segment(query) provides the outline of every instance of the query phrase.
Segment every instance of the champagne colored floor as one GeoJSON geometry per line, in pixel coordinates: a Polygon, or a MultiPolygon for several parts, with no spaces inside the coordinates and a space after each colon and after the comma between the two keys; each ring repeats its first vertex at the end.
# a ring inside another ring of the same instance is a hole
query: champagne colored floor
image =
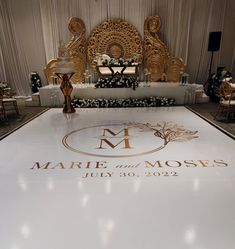
{"type": "Polygon", "coordinates": [[[48,110],[0,141],[1,160],[0,175],[0,248],[13,249],[96,249],[153,249],[158,248],[169,249],[173,248],[180,249],[235,249],[234,229],[235,225],[235,181],[234,140],[183,106],[175,107],[151,108],[78,109],[75,114],[63,114],[61,108],[48,110]]]}

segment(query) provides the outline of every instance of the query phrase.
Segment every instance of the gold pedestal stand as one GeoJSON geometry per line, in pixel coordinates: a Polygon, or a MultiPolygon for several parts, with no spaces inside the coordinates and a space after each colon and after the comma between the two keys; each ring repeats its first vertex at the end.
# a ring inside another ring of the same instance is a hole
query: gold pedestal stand
{"type": "Polygon", "coordinates": [[[63,94],[65,99],[63,107],[63,112],[66,113],[73,113],[75,112],[75,108],[72,106],[71,101],[71,94],[73,90],[73,87],[70,81],[71,77],[75,74],[73,73],[55,73],[62,81],[60,87],[61,90],[63,94]]]}

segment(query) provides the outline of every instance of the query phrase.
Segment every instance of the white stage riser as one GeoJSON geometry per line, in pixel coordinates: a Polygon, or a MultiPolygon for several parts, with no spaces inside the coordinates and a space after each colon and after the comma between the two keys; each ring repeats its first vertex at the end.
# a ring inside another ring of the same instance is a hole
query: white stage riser
{"type": "MultiPolygon", "coordinates": [[[[195,92],[196,86],[193,84],[181,85],[178,83],[150,83],[147,87],[141,86],[134,90],[131,88],[94,88],[94,84],[77,84],[73,86],[72,98],[77,97],[86,99],[90,98],[95,99],[103,98],[110,99],[117,99],[124,98],[122,99],[133,98],[144,98],[154,96],[171,98],[175,99],[175,105],[191,104],[195,102],[195,92]]],[[[39,89],[41,105],[49,107],[59,107],[63,105],[64,101],[64,97],[58,85],[49,85],[39,89]]]]}

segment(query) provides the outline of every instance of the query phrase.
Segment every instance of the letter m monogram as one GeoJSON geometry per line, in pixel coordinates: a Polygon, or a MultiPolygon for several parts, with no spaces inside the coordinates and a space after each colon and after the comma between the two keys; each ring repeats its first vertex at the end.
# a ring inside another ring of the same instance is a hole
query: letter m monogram
{"type": "Polygon", "coordinates": [[[123,147],[121,148],[126,149],[131,148],[129,141],[129,137],[128,128],[125,128],[116,133],[109,129],[103,129],[103,134],[101,139],[100,140],[100,147],[99,145],[98,149],[105,149],[105,145],[110,147],[113,149],[117,147],[118,145],[123,144],[123,147]],[[109,140],[114,138],[123,138],[115,144],[109,140]],[[108,132],[109,136],[106,135],[108,132]],[[121,137],[120,134],[123,134],[121,137]],[[118,135],[120,136],[117,136],[118,135]]]}

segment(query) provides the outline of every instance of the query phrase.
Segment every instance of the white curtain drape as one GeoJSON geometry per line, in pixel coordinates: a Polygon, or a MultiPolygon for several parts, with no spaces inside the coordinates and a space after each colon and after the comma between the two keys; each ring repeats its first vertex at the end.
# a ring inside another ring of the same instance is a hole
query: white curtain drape
{"type": "Polygon", "coordinates": [[[57,57],[57,50],[60,40],[67,43],[72,36],[68,30],[67,26],[69,18],[73,16],[81,18],[85,22],[87,37],[96,25],[108,18],[121,18],[126,20],[136,27],[143,37],[143,25],[145,20],[148,16],[158,14],[161,18],[161,27],[159,32],[159,36],[167,45],[171,55],[182,57],[186,64],[186,70],[190,75],[190,82],[204,83],[208,76],[209,65],[211,53],[207,51],[209,32],[216,31],[222,31],[222,37],[220,50],[214,53],[212,72],[214,72],[219,64],[224,66],[235,75],[235,34],[234,30],[235,20],[235,4],[234,0],[122,0],[71,0],[67,1],[63,0],[0,0],[0,80],[8,81],[19,95],[31,95],[29,76],[29,72],[35,71],[39,72],[44,84],[47,84],[43,72],[44,67],[48,61],[57,57]]]}

